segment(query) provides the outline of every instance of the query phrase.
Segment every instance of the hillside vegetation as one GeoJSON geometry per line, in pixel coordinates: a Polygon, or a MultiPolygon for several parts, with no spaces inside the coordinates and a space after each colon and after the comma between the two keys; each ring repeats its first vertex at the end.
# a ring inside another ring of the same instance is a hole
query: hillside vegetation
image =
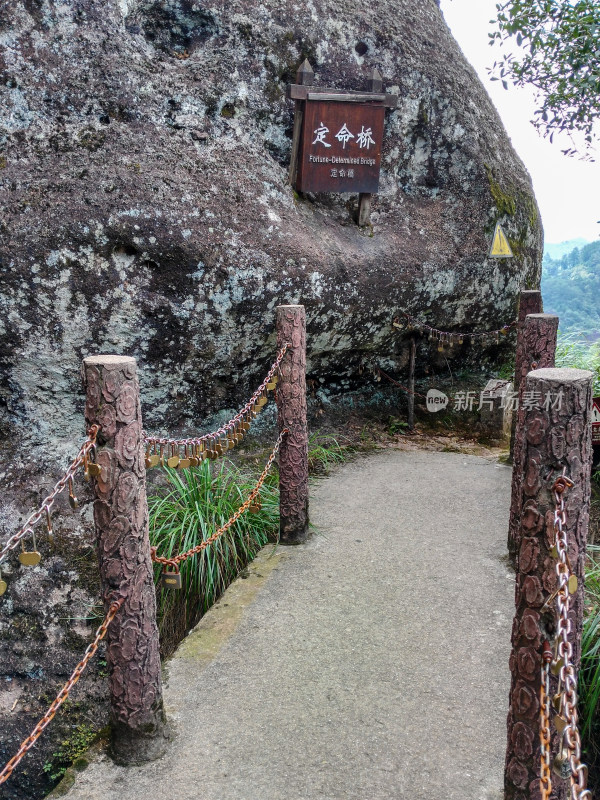
{"type": "Polygon", "coordinates": [[[577,334],[589,341],[600,341],[600,241],[580,247],[576,247],[559,258],[552,258],[547,252],[543,258],[542,290],[544,301],[544,312],[555,313],[559,315],[561,333],[577,334]]]}

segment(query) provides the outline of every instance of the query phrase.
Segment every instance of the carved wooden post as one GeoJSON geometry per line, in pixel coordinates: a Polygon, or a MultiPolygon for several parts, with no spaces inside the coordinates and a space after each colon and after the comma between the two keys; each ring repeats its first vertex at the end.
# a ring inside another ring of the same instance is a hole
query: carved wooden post
{"type": "Polygon", "coordinates": [[[410,342],[409,367],[408,391],[408,430],[414,430],[415,384],[416,343],[416,337],[411,335],[410,342]]]}
{"type": "Polygon", "coordinates": [[[166,728],[163,707],[155,592],[148,531],[148,515],[140,401],[135,359],[127,356],[101,355],[84,359],[83,372],[87,395],[85,413],[87,424],[99,423],[97,462],[102,471],[94,481],[94,515],[103,599],[106,605],[111,593],[126,598],[121,610],[107,631],[107,660],[110,674],[111,722],[111,746],[113,758],[120,764],[137,764],[159,757],[166,750],[166,728]]]}
{"type": "Polygon", "coordinates": [[[518,406],[514,415],[517,419],[513,460],[511,504],[509,524],[508,547],[510,555],[513,559],[519,548],[519,535],[521,488],[520,484],[523,474],[523,448],[525,411],[529,398],[526,394],[525,380],[529,371],[533,369],[554,367],[559,317],[553,315],[541,314],[531,314],[526,317],[523,329],[520,363],[521,373],[516,377],[515,392],[518,386],[518,406]]]}
{"type": "Polygon", "coordinates": [[[282,544],[300,544],[308,539],[308,443],[306,391],[306,335],[304,306],[278,306],[276,310],[277,342],[278,349],[288,343],[288,349],[280,366],[281,378],[277,392],[278,422],[279,430],[288,429],[290,433],[283,438],[279,453],[280,513],[280,540],[282,544]]]}
{"type": "MultiPolygon", "coordinates": [[[[573,369],[538,369],[527,375],[526,390],[541,398],[542,407],[526,410],[524,421],[524,476],[520,484],[522,495],[520,527],[522,533],[516,579],[516,612],[513,624],[510,666],[512,678],[508,724],[508,738],[505,778],[505,800],[539,799],[540,754],[539,733],[539,702],[543,639],[551,640],[556,628],[555,602],[542,612],[542,606],[557,586],[555,560],[550,553],[554,540],[554,500],[551,486],[566,467],[566,475],[575,483],[565,496],[569,556],[572,568],[579,580],[579,589],[571,600],[573,663],[579,666],[583,608],[583,580],[590,498],[592,373],[573,369]],[[551,401],[548,410],[544,407],[547,396],[551,401]]],[[[567,798],[566,785],[553,775],[553,782],[557,788],[552,798],[567,798]]],[[[553,738],[553,755],[557,752],[558,743],[556,734],[553,738]]]]}
{"type": "MultiPolygon", "coordinates": [[[[538,314],[543,312],[542,295],[540,290],[522,290],[520,294],[518,314],[517,335],[515,359],[515,374],[513,384],[515,393],[519,395],[524,387],[526,375],[531,368],[528,363],[524,369],[526,358],[525,342],[524,338],[526,317],[531,314],[538,314]]],[[[511,426],[510,457],[513,460],[517,420],[517,415],[513,414],[511,426]]]]}

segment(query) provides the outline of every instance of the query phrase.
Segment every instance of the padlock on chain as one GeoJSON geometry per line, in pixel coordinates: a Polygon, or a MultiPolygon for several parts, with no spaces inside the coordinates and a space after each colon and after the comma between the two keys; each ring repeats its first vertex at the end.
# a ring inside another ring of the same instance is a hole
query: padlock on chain
{"type": "Polygon", "coordinates": [[[173,563],[168,565],[173,570],[168,572],[167,567],[161,574],[161,580],[163,588],[179,590],[182,588],[182,582],[178,563],[173,563]]]}
{"type": "Polygon", "coordinates": [[[21,540],[22,551],[19,555],[19,560],[22,565],[27,566],[36,566],[41,561],[41,554],[37,549],[36,536],[34,528],[30,528],[26,532],[31,536],[33,544],[33,550],[26,550],[23,538],[21,540]]]}
{"type": "Polygon", "coordinates": [[[563,746],[553,761],[552,769],[555,775],[562,780],[568,780],[572,774],[569,751],[563,746]]]}

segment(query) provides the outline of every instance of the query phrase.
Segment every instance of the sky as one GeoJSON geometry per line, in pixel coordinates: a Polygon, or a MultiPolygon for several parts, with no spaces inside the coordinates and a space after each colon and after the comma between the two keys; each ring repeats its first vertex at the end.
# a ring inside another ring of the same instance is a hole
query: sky
{"type": "Polygon", "coordinates": [[[517,88],[510,85],[505,91],[500,81],[490,82],[487,70],[501,56],[502,50],[495,44],[492,48],[488,43],[488,34],[494,27],[489,23],[496,15],[496,0],[441,0],[441,7],[446,21],[468,60],[477,71],[500,115],[516,150],[530,172],[541,213],[547,243],[555,243],[578,238],[595,241],[600,235],[600,143],[594,156],[598,160],[593,164],[576,158],[563,156],[560,150],[571,145],[568,138],[560,140],[555,135],[553,144],[538,134],[530,122],[536,107],[534,90],[517,88]]]}

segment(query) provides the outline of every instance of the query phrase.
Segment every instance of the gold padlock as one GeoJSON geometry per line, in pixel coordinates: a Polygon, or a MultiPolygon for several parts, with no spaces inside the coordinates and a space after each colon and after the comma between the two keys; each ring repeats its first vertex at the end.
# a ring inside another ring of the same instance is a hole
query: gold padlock
{"type": "Polygon", "coordinates": [[[69,501],[70,507],[74,510],[79,507],[79,502],[74,494],[73,485],[73,480],[70,476],[68,480],[69,501]]]}
{"type": "Polygon", "coordinates": [[[561,706],[563,694],[560,691],[559,693],[555,694],[552,699],[552,704],[554,708],[559,713],[561,706]]]}
{"type": "Polygon", "coordinates": [[[95,477],[99,477],[101,473],[101,466],[94,462],[88,462],[88,472],[90,476],[95,477]]]}
{"type": "Polygon", "coordinates": [[[27,566],[35,566],[40,563],[41,559],[41,554],[37,550],[31,551],[27,551],[23,550],[19,555],[19,560],[22,565],[27,566]]]}
{"type": "Polygon", "coordinates": [[[19,560],[22,565],[27,566],[35,566],[41,561],[41,555],[37,550],[35,531],[31,528],[28,532],[32,535],[33,547],[33,551],[26,551],[23,539],[21,541],[22,551],[19,555],[19,560]]]}
{"type": "Polygon", "coordinates": [[[180,459],[180,460],[177,466],[178,469],[188,469],[191,465],[191,460],[189,456],[189,449],[188,445],[185,445],[184,450],[184,457],[180,459]]]}
{"type": "Polygon", "coordinates": [[[561,670],[565,663],[563,658],[561,658],[556,661],[553,662],[551,666],[551,672],[554,676],[558,676],[561,670]]]}
{"type": "Polygon", "coordinates": [[[159,456],[156,456],[156,462],[154,465],[153,462],[152,445],[148,445],[145,455],[145,465],[146,469],[150,469],[157,464],[159,460],[159,456]]]}
{"type": "Polygon", "coordinates": [[[568,721],[559,714],[555,715],[553,720],[554,726],[557,731],[561,737],[568,725],[568,721]]]}
{"type": "Polygon", "coordinates": [[[177,452],[175,445],[171,445],[171,454],[167,461],[167,466],[171,468],[175,468],[179,465],[180,458],[177,452]]]}

